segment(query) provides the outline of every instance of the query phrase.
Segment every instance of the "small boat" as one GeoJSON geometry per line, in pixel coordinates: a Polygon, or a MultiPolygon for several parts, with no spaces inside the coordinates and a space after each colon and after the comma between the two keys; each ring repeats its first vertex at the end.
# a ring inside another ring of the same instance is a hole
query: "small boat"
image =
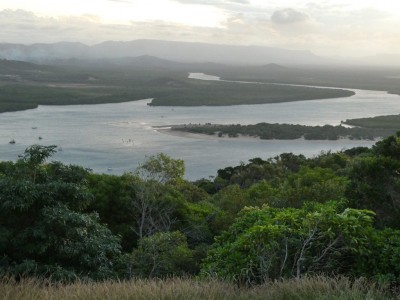
{"type": "Polygon", "coordinates": [[[33,129],[37,129],[37,127],[35,126],[33,127],[31,128],[33,129]]]}
{"type": "Polygon", "coordinates": [[[44,139],[40,136],[37,138],[40,140],[44,139]]]}
{"type": "Polygon", "coordinates": [[[9,141],[9,144],[15,144],[17,142],[13,139],[9,141]]]}

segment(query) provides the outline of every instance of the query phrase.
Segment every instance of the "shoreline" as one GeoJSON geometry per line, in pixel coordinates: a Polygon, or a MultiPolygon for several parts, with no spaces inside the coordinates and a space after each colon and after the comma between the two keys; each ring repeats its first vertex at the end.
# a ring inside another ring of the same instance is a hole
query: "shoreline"
{"type": "Polygon", "coordinates": [[[303,137],[298,139],[261,139],[260,137],[256,136],[243,135],[239,134],[239,136],[235,137],[230,137],[226,135],[222,136],[221,137],[215,134],[212,135],[199,133],[194,133],[183,131],[177,130],[173,130],[172,127],[180,125],[170,125],[168,126],[152,126],[153,130],[159,133],[183,138],[187,138],[207,140],[220,140],[243,141],[261,142],[276,141],[301,141],[312,142],[316,141],[317,142],[324,141],[328,142],[347,141],[363,141],[376,142],[382,139],[380,138],[376,138],[373,140],[363,139],[359,139],[339,138],[335,140],[307,140],[303,137]]]}
{"type": "Polygon", "coordinates": [[[266,141],[268,140],[263,140],[258,137],[246,136],[240,135],[237,137],[229,137],[225,135],[225,136],[220,137],[214,134],[212,135],[188,132],[176,130],[172,130],[172,126],[153,126],[153,130],[160,133],[172,136],[180,137],[185,138],[199,139],[208,140],[230,140],[251,141],[266,141]]]}

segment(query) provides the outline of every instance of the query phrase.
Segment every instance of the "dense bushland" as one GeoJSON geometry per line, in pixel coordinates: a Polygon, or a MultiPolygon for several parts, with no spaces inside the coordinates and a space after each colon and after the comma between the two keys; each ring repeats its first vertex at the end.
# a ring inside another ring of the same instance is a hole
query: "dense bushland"
{"type": "Polygon", "coordinates": [[[15,162],[0,162],[0,274],[19,281],[26,277],[48,278],[52,281],[88,281],[141,278],[160,278],[197,275],[205,279],[209,278],[243,284],[261,284],[266,281],[297,278],[298,280],[320,275],[333,276],[342,275],[351,278],[363,277],[395,287],[399,284],[400,274],[400,133],[375,144],[372,148],[356,148],[336,153],[324,153],[312,158],[286,153],[267,160],[255,158],[244,164],[219,170],[215,179],[189,182],[184,179],[184,162],[161,154],[150,157],[135,172],[118,176],[91,173],[81,167],[47,161],[56,150],[55,146],[32,146],[15,162]]]}

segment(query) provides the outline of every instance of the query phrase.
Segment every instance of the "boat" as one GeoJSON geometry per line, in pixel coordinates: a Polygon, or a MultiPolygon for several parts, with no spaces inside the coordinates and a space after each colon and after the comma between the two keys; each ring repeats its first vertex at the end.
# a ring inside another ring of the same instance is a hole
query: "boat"
{"type": "Polygon", "coordinates": [[[9,144],[15,144],[17,142],[13,139],[9,141],[9,144]]]}

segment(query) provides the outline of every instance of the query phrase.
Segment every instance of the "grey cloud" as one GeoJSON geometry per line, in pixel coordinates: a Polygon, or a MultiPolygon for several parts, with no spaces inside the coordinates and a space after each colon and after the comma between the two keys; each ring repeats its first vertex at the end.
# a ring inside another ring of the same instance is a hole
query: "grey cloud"
{"type": "Polygon", "coordinates": [[[309,19],[308,15],[290,8],[286,8],[284,9],[278,10],[273,13],[271,17],[271,21],[274,23],[279,24],[287,24],[301,22],[305,21],[309,19]]]}
{"type": "Polygon", "coordinates": [[[376,23],[371,24],[368,31],[360,27],[359,32],[355,32],[351,24],[346,24],[327,27],[316,22],[302,13],[296,17],[292,15],[279,16],[278,23],[269,18],[273,11],[262,11],[258,14],[246,13],[230,13],[220,28],[198,27],[160,21],[151,21],[143,22],[133,21],[129,24],[104,24],[98,16],[88,15],[60,18],[40,17],[30,12],[19,10],[2,10],[0,14],[0,42],[29,44],[36,43],[51,43],[63,41],[80,42],[87,44],[94,44],[109,40],[128,41],[138,39],[153,39],[224,44],[259,45],[274,46],[293,49],[310,49],[324,54],[340,47],[343,53],[359,53],[360,49],[368,49],[372,40],[377,41],[376,50],[389,48],[400,52],[400,44],[398,43],[399,29],[398,23],[394,23],[390,32],[384,27],[375,28],[376,23]],[[296,21],[296,26],[278,26],[282,24],[288,24],[289,19],[292,23],[296,21]]]}

